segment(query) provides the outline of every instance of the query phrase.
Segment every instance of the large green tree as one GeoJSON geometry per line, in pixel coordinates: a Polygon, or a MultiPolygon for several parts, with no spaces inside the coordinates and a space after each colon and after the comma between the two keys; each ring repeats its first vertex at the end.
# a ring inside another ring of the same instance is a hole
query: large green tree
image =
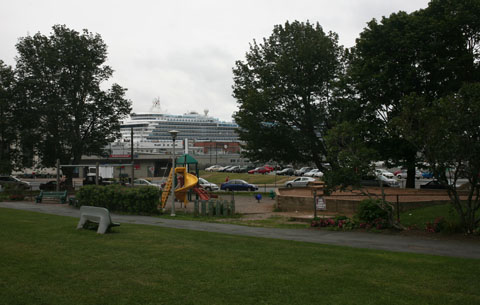
{"type": "MultiPolygon", "coordinates": [[[[18,51],[16,70],[18,83],[17,88],[18,106],[22,114],[21,136],[24,150],[29,150],[39,158],[40,165],[47,167],[54,166],[57,158],[63,164],[78,164],[82,155],[101,154],[105,146],[114,140],[119,131],[119,120],[128,115],[131,109],[131,102],[124,97],[126,89],[114,83],[108,90],[102,89],[113,73],[112,68],[105,64],[107,57],[107,47],[100,35],[91,33],[86,30],[80,33],[61,25],[55,25],[51,34],[46,36],[39,33],[21,38],[16,46],[18,51]]],[[[70,171],[66,168],[67,175],[70,176],[70,171]]]]}
{"type": "Polygon", "coordinates": [[[1,59],[0,61],[0,174],[8,174],[11,172],[15,155],[17,134],[16,130],[17,122],[15,118],[15,107],[14,92],[15,82],[14,73],[11,67],[6,65],[1,59]]]}
{"type": "Polygon", "coordinates": [[[314,163],[320,169],[327,153],[323,137],[333,122],[331,109],[334,102],[333,93],[337,82],[343,71],[342,61],[344,53],[343,48],[338,45],[338,36],[334,33],[325,33],[320,25],[295,21],[284,25],[275,25],[272,35],[259,44],[255,40],[251,45],[244,61],[237,61],[233,70],[234,76],[233,94],[240,108],[234,115],[235,121],[240,125],[239,136],[246,144],[246,154],[252,160],[266,161],[271,160],[288,163],[314,163]]]}
{"type": "Polygon", "coordinates": [[[414,94],[421,96],[428,103],[458,91],[464,82],[477,81],[479,77],[478,68],[478,56],[480,0],[435,0],[430,2],[428,8],[408,14],[401,12],[385,17],[379,22],[375,20],[370,21],[358,40],[353,50],[354,55],[349,68],[349,74],[365,112],[369,114],[376,113],[374,118],[382,128],[376,129],[377,137],[381,140],[378,149],[383,159],[408,167],[407,187],[414,187],[414,176],[418,150],[397,131],[392,124],[402,111],[405,98],[414,94]]]}
{"type": "Polygon", "coordinates": [[[437,180],[446,187],[452,203],[466,232],[471,234],[480,224],[480,127],[480,83],[464,84],[458,93],[436,100],[431,103],[427,102],[424,98],[413,95],[406,100],[402,114],[397,120],[397,125],[407,140],[414,145],[428,163],[430,168],[437,180]],[[456,187],[459,178],[467,178],[469,183],[460,190],[456,187]]]}

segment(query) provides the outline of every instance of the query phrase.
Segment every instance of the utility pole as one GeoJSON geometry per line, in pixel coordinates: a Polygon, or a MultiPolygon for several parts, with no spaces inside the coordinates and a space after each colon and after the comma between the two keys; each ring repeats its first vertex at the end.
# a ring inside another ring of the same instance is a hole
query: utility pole
{"type": "Polygon", "coordinates": [[[131,170],[131,186],[134,187],[134,154],[133,137],[133,126],[131,126],[131,160],[131,165],[132,163],[131,170]]]}
{"type": "Polygon", "coordinates": [[[177,135],[179,132],[180,131],[173,130],[169,131],[169,132],[172,137],[173,146],[172,161],[172,185],[171,190],[172,204],[171,215],[169,216],[176,216],[175,211],[175,194],[174,192],[176,179],[175,172],[175,143],[177,135]]]}

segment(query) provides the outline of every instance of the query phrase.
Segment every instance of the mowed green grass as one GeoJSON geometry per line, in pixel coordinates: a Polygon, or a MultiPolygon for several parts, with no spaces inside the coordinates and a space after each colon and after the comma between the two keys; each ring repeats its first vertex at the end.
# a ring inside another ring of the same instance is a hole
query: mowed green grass
{"type": "Polygon", "coordinates": [[[149,226],[123,224],[110,234],[98,235],[92,230],[75,230],[78,219],[0,208],[0,304],[463,304],[480,304],[480,291],[477,286],[480,272],[480,260],[454,258],[358,249],[289,241],[233,236],[211,233],[171,229],[149,226]]]}
{"type": "MultiPolygon", "coordinates": [[[[452,204],[446,202],[446,204],[431,206],[429,207],[419,208],[404,212],[400,214],[400,220],[403,226],[415,226],[421,229],[423,228],[427,222],[433,223],[437,217],[441,217],[445,218],[451,228],[450,231],[456,230],[461,232],[460,220],[457,213],[452,204]]],[[[476,214],[477,218],[480,214],[480,209],[476,214]]]]}
{"type": "Polygon", "coordinates": [[[259,174],[237,173],[211,172],[208,172],[201,170],[199,174],[203,178],[211,182],[219,185],[225,182],[227,176],[230,180],[237,179],[241,179],[253,184],[255,184],[260,187],[264,184],[274,185],[275,183],[278,185],[283,185],[287,181],[295,179],[297,177],[283,176],[277,176],[269,174],[259,174]]]}

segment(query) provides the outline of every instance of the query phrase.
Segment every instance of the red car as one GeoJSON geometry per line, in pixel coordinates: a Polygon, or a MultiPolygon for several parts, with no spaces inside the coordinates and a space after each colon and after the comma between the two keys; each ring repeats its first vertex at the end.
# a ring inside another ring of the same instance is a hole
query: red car
{"type": "Polygon", "coordinates": [[[271,166],[267,165],[262,166],[270,171],[269,172],[275,171],[274,170],[275,168],[271,166]]]}
{"type": "Polygon", "coordinates": [[[248,171],[248,174],[256,174],[254,173],[264,174],[268,173],[272,170],[267,169],[269,168],[263,167],[259,167],[257,168],[256,168],[252,170],[248,171]]]}

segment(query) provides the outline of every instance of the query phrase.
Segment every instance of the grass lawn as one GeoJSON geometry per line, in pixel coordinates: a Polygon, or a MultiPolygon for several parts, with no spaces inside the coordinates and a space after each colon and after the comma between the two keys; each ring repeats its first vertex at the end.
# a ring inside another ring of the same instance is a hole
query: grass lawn
{"type": "Polygon", "coordinates": [[[0,304],[382,304],[480,304],[480,292],[478,288],[479,260],[367,250],[289,241],[224,235],[220,234],[125,224],[115,228],[114,233],[101,236],[90,230],[74,230],[78,219],[0,208],[0,304]]]}
{"type": "Polygon", "coordinates": [[[198,174],[203,178],[211,182],[216,184],[220,184],[225,182],[227,175],[230,180],[235,179],[241,179],[253,184],[255,184],[260,187],[260,185],[265,184],[275,184],[275,180],[277,185],[283,185],[286,181],[294,179],[296,177],[284,176],[278,176],[267,174],[259,174],[237,173],[211,172],[207,172],[203,170],[198,174]]]}
{"type": "MultiPolygon", "coordinates": [[[[429,222],[433,222],[437,217],[444,217],[450,227],[450,231],[461,230],[459,218],[456,211],[453,206],[449,203],[446,204],[433,206],[411,210],[400,214],[400,222],[405,226],[415,226],[420,229],[422,229],[425,227],[425,223],[429,222]]],[[[477,217],[480,213],[480,211],[477,211],[477,217]]]]}
{"type": "Polygon", "coordinates": [[[405,212],[400,214],[400,219],[402,224],[406,226],[410,226],[415,225],[419,227],[423,227],[426,222],[430,222],[434,221],[438,217],[444,217],[449,221],[454,222],[458,222],[458,217],[455,210],[451,204],[445,204],[443,205],[439,205],[416,209],[405,212]]]}

